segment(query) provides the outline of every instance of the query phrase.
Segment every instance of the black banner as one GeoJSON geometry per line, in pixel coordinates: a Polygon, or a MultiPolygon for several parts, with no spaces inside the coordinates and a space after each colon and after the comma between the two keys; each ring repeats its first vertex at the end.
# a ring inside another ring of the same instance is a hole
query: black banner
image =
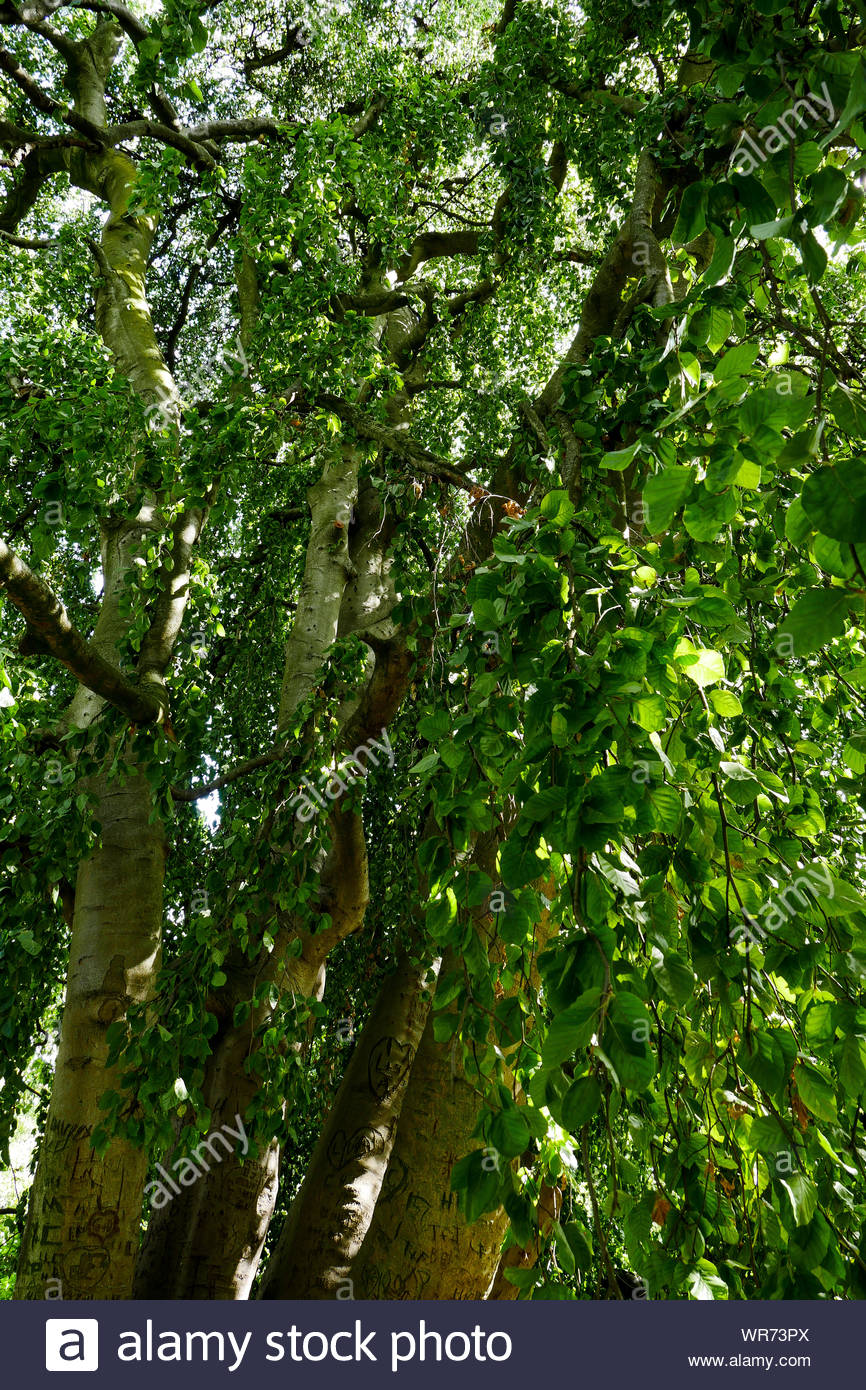
{"type": "Polygon", "coordinates": [[[861,1364],[863,1320],[858,1304],[835,1302],[666,1302],[402,1303],[337,1301],[324,1303],[52,1302],[0,1304],[4,1385],[56,1386],[55,1374],[73,1371],[91,1376],[90,1384],[123,1387],[215,1386],[376,1387],[516,1387],[526,1390],[564,1374],[570,1384],[690,1386],[770,1376],[777,1382],[834,1384],[861,1364]]]}

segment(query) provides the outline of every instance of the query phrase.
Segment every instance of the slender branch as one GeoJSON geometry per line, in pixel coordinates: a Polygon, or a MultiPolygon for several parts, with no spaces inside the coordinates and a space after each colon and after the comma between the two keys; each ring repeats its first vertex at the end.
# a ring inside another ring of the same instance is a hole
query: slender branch
{"type": "Polygon", "coordinates": [[[339,417],[359,435],[382,445],[394,453],[407,459],[417,470],[450,483],[469,493],[477,486],[473,481],[451,463],[421,446],[404,432],[388,426],[367,416],[362,410],[341,398],[325,393],[317,398],[319,404],[339,417]]]}
{"type": "Polygon", "coordinates": [[[176,801],[190,803],[224,787],[258,769],[282,760],[290,755],[294,746],[287,743],[279,743],[267,752],[238,763],[224,774],[201,786],[191,788],[171,787],[172,798],[176,801]]]}

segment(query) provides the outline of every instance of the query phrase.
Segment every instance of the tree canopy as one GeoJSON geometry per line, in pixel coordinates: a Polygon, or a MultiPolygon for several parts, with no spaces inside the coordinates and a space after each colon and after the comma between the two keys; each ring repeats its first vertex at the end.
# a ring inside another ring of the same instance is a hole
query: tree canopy
{"type": "Polygon", "coordinates": [[[259,0],[0,0],[0,740],[0,1162],[24,1118],[34,1129],[38,1166],[0,1220],[0,1270],[8,1297],[861,1298],[866,1290],[866,896],[866,618],[866,358],[861,217],[866,181],[866,29],[861,5],[833,0],[586,0],[343,0],[289,15],[259,0]]]}

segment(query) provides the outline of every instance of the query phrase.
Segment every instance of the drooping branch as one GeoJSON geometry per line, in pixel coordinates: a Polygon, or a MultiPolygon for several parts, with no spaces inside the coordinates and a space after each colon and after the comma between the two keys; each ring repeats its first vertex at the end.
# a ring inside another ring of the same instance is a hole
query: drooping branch
{"type": "Polygon", "coordinates": [[[73,625],[63,604],[53,591],[0,539],[0,583],[12,602],[23,615],[32,634],[30,650],[41,650],[55,657],[85,686],[124,713],[136,724],[145,725],[161,722],[165,714],[165,706],[157,695],[148,693],[126,679],[119,670],[101,656],[73,625]],[[40,643],[37,648],[33,643],[37,637],[40,643]]]}

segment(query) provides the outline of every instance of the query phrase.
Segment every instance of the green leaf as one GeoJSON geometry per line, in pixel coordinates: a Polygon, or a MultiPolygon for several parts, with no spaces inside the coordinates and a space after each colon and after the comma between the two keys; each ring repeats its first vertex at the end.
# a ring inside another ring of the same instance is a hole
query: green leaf
{"type": "Polygon", "coordinates": [[[641,446],[641,441],[637,441],[625,448],[603,454],[600,467],[611,470],[622,471],[630,465],[641,446]]]}
{"type": "Polygon", "coordinates": [[[832,465],[821,466],[807,478],[802,491],[802,505],[812,525],[826,535],[838,540],[858,543],[866,541],[866,466],[853,459],[843,459],[832,465]]]}
{"type": "Polygon", "coordinates": [[[464,1209],[467,1222],[471,1224],[487,1211],[494,1210],[499,1204],[501,1177],[495,1163],[495,1158],[481,1150],[476,1150],[457,1162],[452,1171],[451,1184],[452,1190],[464,1193],[464,1209]]]}
{"type": "Polygon", "coordinates": [[[830,1123],[836,1123],[838,1110],[834,1088],[829,1079],[812,1064],[800,1059],[796,1064],[795,1075],[798,1092],[803,1103],[815,1116],[830,1123]]]}
{"type": "Polygon", "coordinates": [[[739,422],[742,433],[748,437],[755,436],[763,425],[778,430],[785,428],[799,430],[810,417],[814,406],[811,398],[803,397],[778,389],[781,384],[790,385],[788,377],[783,375],[777,385],[750,392],[739,411],[739,422]]]}
{"type": "Polygon", "coordinates": [[[804,1014],[804,1036],[810,1047],[818,1047],[825,1043],[832,1041],[835,1031],[834,1014],[833,1005],[828,1001],[811,1003],[804,1014]]]}
{"type": "Polygon", "coordinates": [[[559,1222],[555,1219],[551,1224],[551,1229],[554,1235],[557,1257],[564,1272],[568,1275],[574,1275],[576,1268],[574,1254],[571,1247],[559,1222]]]}
{"type": "Polygon", "coordinates": [[[570,1086],[563,1099],[560,1112],[560,1122],[571,1134],[577,1134],[580,1130],[594,1115],[600,1107],[602,1099],[601,1089],[595,1076],[585,1076],[578,1079],[570,1086]]]}
{"type": "Polygon", "coordinates": [[[643,497],[647,512],[647,526],[650,534],[656,535],[668,529],[675,515],[691,493],[696,471],[694,467],[674,466],[652,476],[645,485],[643,497]]]}
{"type": "Polygon", "coordinates": [[[674,652],[674,659],[692,681],[703,689],[725,678],[725,666],[722,654],[714,649],[697,648],[688,638],[681,638],[674,652]]]}
{"type": "Polygon", "coordinates": [[[564,787],[548,787],[530,797],[523,807],[521,814],[522,819],[529,822],[545,822],[562,812],[566,804],[566,793],[564,787]]]}
{"type": "Polygon", "coordinates": [[[786,655],[785,638],[790,644],[790,654],[800,656],[816,651],[844,632],[846,613],[851,600],[845,589],[810,589],[799,598],[784,623],[776,629],[775,650],[781,655],[786,655]]]}
{"type": "Polygon", "coordinates": [[[543,498],[539,508],[540,515],[546,520],[559,527],[565,526],[574,514],[576,508],[565,490],[558,490],[549,493],[543,498]]]}
{"type": "Polygon", "coordinates": [[[432,940],[439,944],[445,945],[451,942],[454,928],[457,923],[458,905],[454,891],[449,885],[443,893],[428,906],[426,917],[426,926],[432,940]]]}
{"type": "Polygon", "coordinates": [[[688,1277],[690,1296],[693,1300],[702,1301],[726,1300],[729,1295],[728,1287],[718,1274],[714,1266],[707,1261],[701,1260],[697,1269],[691,1272],[688,1277]]]}
{"type": "Polygon", "coordinates": [[[737,1056],[737,1066],[763,1090],[773,1097],[784,1089],[787,1079],[787,1059],[779,1038],[771,1031],[755,1031],[742,1041],[737,1056]]]}
{"type": "Polygon", "coordinates": [[[786,1178],[780,1178],[781,1185],[785,1190],[790,1200],[795,1223],[798,1227],[807,1225],[815,1214],[818,1198],[817,1189],[813,1180],[803,1173],[795,1173],[786,1178]]]}
{"type": "Polygon", "coordinates": [[[582,994],[576,1002],[557,1015],[551,1024],[542,1049],[541,1068],[547,1070],[569,1059],[577,1050],[587,1046],[596,1030],[601,1000],[601,989],[592,989],[582,994]]]}
{"type": "Polygon", "coordinates": [[[682,196],[676,223],[671,234],[672,241],[679,245],[686,245],[705,229],[708,200],[711,184],[704,182],[695,182],[687,185],[682,196]]]}
{"type": "Polygon", "coordinates": [[[618,990],[611,1001],[604,1036],[604,1047],[616,1072],[620,1085],[627,1090],[642,1091],[649,1086],[655,1074],[655,1057],[651,1045],[651,1020],[643,1002],[630,992],[618,990]]]}
{"type": "Polygon", "coordinates": [[[727,380],[742,375],[751,368],[759,352],[758,344],[744,343],[735,346],[727,351],[720,359],[713,370],[713,377],[716,382],[727,380]]]}
{"type": "Polygon", "coordinates": [[[661,950],[655,950],[652,959],[652,971],[661,989],[677,1007],[682,1007],[693,997],[696,981],[694,972],[683,956],[673,950],[662,954],[661,950]]]}
{"type": "Polygon", "coordinates": [[[851,78],[846,104],[833,130],[821,139],[820,144],[825,148],[840,134],[846,131],[854,121],[866,108],[866,66],[861,59],[851,78]]]}
{"type": "Polygon", "coordinates": [[[653,816],[656,828],[663,833],[674,833],[679,829],[682,817],[682,802],[679,794],[674,787],[667,785],[649,788],[649,797],[653,810],[653,816]]]}
{"type": "Polygon", "coordinates": [[[638,725],[648,731],[660,731],[665,728],[667,721],[667,706],[663,697],[659,695],[650,695],[638,698],[633,705],[633,716],[638,725]]]}
{"type": "Polygon", "coordinates": [[[798,546],[802,544],[812,531],[812,526],[801,501],[798,497],[791,503],[786,514],[785,525],[785,536],[793,545],[798,546]]]}
{"type": "Polygon", "coordinates": [[[840,1083],[848,1096],[853,1100],[860,1102],[866,1088],[866,1038],[858,1035],[848,1035],[842,1044],[837,1068],[840,1083]]]}
{"type": "Polygon", "coordinates": [[[802,256],[803,265],[810,285],[815,285],[820,281],[826,270],[828,263],[827,253],[811,231],[801,232],[798,240],[802,256]]]}
{"type": "Polygon", "coordinates": [[[574,1220],[567,1223],[564,1228],[565,1236],[571,1248],[577,1269],[584,1273],[591,1269],[594,1257],[592,1239],[586,1226],[580,1221],[574,1220]]]}
{"type": "Polygon", "coordinates": [[[706,483],[702,483],[693,499],[689,502],[684,511],[684,526],[689,535],[697,541],[713,541],[726,524],[732,519],[737,509],[737,499],[732,490],[712,494],[707,488],[706,483]]]}
{"type": "Polygon", "coordinates": [[[810,201],[808,207],[816,221],[826,225],[833,219],[845,201],[848,191],[848,180],[842,171],[830,165],[826,165],[808,179],[809,197],[810,201]]]}
{"type": "Polygon", "coordinates": [[[736,242],[733,237],[717,236],[712,257],[710,262],[702,277],[703,283],[708,286],[714,286],[729,276],[733,266],[736,254],[736,242]]]}
{"type": "Polygon", "coordinates": [[[707,339],[707,346],[711,352],[716,353],[727,341],[733,331],[733,318],[729,311],[719,306],[713,306],[710,312],[710,324],[707,339]]]}
{"type": "Polygon", "coordinates": [[[746,805],[755,800],[761,791],[761,784],[749,768],[738,761],[720,761],[719,769],[726,779],[725,795],[739,805],[746,805]]]}
{"type": "Polygon", "coordinates": [[[860,395],[839,384],[829,395],[828,402],[830,410],[841,429],[857,439],[866,439],[866,399],[860,395]]]}
{"type": "Polygon", "coordinates": [[[709,692],[709,699],[715,711],[720,717],[727,718],[736,717],[742,713],[742,704],[734,692],[723,689],[716,689],[709,692]]]}
{"type": "Polygon", "coordinates": [[[504,1158],[509,1159],[519,1156],[527,1149],[531,1137],[528,1123],[518,1107],[512,1105],[498,1113],[491,1122],[488,1132],[490,1145],[496,1149],[504,1158]]]}
{"type": "Polygon", "coordinates": [[[818,899],[823,909],[829,916],[838,917],[866,910],[866,898],[857,890],[831,872],[831,887],[826,893],[822,891],[818,899]]]}
{"type": "Polygon", "coordinates": [[[736,621],[736,613],[731,603],[723,594],[706,594],[689,608],[689,619],[701,626],[717,628],[728,626],[736,621]]]}

